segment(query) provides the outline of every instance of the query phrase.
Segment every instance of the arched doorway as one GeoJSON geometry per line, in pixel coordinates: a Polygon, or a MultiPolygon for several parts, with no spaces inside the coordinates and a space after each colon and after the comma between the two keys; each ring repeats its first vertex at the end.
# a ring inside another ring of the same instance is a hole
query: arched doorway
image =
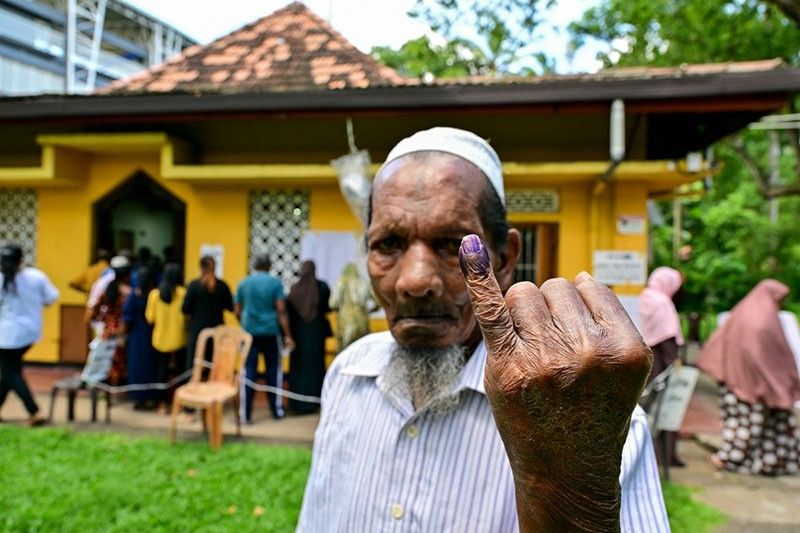
{"type": "Polygon", "coordinates": [[[137,171],[123,183],[94,203],[93,210],[94,251],[100,248],[116,251],[127,249],[136,254],[143,247],[149,248],[154,256],[158,256],[163,260],[172,260],[183,266],[184,260],[186,207],[185,203],[171,193],[143,171],[137,171]],[[172,255],[165,259],[165,254],[172,255]]]}

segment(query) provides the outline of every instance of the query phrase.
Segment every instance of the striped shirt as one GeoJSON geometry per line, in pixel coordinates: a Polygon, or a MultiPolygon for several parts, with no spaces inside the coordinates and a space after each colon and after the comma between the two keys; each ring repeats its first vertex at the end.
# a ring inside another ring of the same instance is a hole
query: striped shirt
{"type": "MultiPolygon", "coordinates": [[[[486,349],[482,342],[467,362],[455,387],[460,393],[458,408],[441,415],[424,410],[416,412],[407,396],[389,387],[383,377],[395,343],[389,331],[363,337],[337,357],[326,378],[322,396],[322,415],[315,436],[312,464],[297,531],[305,533],[417,531],[424,532],[518,532],[515,493],[512,472],[484,390],[483,377],[486,349]]],[[[620,479],[622,491],[622,531],[649,532],[669,531],[654,455],[644,412],[636,407],[623,453],[620,479]]]]}

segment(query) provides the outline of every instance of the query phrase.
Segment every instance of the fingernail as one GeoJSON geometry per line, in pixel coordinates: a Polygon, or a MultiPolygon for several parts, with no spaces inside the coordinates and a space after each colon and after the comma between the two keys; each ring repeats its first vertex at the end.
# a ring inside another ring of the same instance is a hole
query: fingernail
{"type": "Polygon", "coordinates": [[[464,237],[460,246],[459,261],[462,271],[466,275],[470,272],[484,277],[489,272],[490,266],[490,260],[487,249],[477,235],[471,234],[464,237]]]}

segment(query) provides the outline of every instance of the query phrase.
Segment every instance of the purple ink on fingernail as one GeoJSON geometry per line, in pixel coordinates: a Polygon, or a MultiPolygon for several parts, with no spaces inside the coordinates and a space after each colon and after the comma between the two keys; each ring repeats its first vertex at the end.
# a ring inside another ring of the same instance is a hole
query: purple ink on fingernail
{"type": "Polygon", "coordinates": [[[473,234],[469,234],[462,238],[461,246],[464,252],[468,254],[472,255],[479,252],[482,247],[482,243],[479,237],[473,234]]]}
{"type": "Polygon", "coordinates": [[[482,276],[485,276],[489,271],[491,262],[486,248],[478,236],[471,234],[464,237],[461,244],[459,256],[459,261],[462,271],[466,276],[468,272],[482,276]]]}

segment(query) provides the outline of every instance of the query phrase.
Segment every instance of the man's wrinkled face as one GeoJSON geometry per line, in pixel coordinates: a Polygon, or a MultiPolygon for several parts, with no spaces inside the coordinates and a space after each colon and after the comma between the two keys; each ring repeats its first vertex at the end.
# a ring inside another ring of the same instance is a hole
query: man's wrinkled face
{"type": "Polygon", "coordinates": [[[486,238],[478,213],[480,196],[487,184],[485,177],[477,167],[458,157],[441,152],[422,156],[404,156],[387,165],[375,181],[372,198],[372,219],[367,231],[368,268],[373,288],[385,311],[390,330],[398,343],[405,346],[440,347],[476,343],[479,335],[457,256],[462,236],[473,233],[486,238]]]}

